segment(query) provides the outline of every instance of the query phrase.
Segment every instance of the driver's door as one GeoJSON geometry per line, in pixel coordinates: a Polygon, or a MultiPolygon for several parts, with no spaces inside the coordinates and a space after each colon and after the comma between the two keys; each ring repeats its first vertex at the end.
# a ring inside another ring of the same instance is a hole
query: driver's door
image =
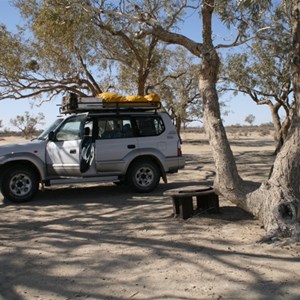
{"type": "Polygon", "coordinates": [[[80,168],[80,158],[81,144],[84,124],[86,119],[86,115],[80,115],[68,118],[59,128],[55,133],[55,138],[48,142],[46,149],[46,156],[47,170],[49,175],[64,176],[70,176],[75,177],[81,175],[80,168]]]}

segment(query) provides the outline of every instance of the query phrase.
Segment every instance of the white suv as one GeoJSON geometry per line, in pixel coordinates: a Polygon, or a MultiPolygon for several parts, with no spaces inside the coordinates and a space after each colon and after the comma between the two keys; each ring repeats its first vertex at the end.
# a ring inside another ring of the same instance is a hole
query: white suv
{"type": "Polygon", "coordinates": [[[0,147],[0,186],[3,196],[13,202],[24,202],[32,199],[38,190],[40,184],[48,186],[58,184],[97,182],[111,182],[127,184],[138,192],[149,192],[156,188],[161,178],[167,183],[166,174],[175,172],[184,167],[185,162],[181,152],[181,141],[169,116],[166,112],[159,112],[157,107],[139,105],[135,104],[123,107],[110,104],[106,107],[87,103],[80,107],[79,98],[72,95],[68,100],[67,105],[62,108],[62,112],[68,115],[59,118],[35,140],[23,144],[5,145],[0,147]]]}

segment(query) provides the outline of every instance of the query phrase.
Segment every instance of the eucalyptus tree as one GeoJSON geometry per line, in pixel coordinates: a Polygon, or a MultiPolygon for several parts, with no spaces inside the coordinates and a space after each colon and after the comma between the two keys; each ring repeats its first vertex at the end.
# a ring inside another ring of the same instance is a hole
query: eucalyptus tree
{"type": "Polygon", "coordinates": [[[238,172],[234,156],[227,138],[225,129],[222,122],[217,88],[220,66],[220,57],[218,51],[223,48],[229,48],[245,43],[253,32],[250,25],[256,23],[263,17],[268,17],[270,1],[223,1],[205,0],[200,2],[198,9],[202,19],[202,29],[199,24],[199,30],[202,34],[202,42],[197,42],[177,32],[172,28],[166,28],[161,21],[164,17],[175,18],[177,12],[187,9],[191,10],[193,2],[199,5],[199,1],[178,0],[171,3],[167,1],[150,0],[140,1],[139,6],[133,5],[129,1],[123,0],[123,11],[113,10],[86,10],[88,14],[113,14],[116,18],[125,19],[141,24],[139,36],[152,35],[169,44],[177,44],[184,47],[201,60],[198,68],[200,92],[204,107],[204,123],[209,139],[215,163],[216,173],[214,184],[215,190],[231,201],[259,218],[263,224],[270,237],[277,236],[291,236],[295,238],[299,238],[299,223],[300,215],[299,203],[300,193],[299,189],[300,171],[299,165],[300,149],[300,33],[300,4],[297,0],[287,1],[286,9],[290,12],[293,41],[293,50],[291,63],[295,104],[291,120],[291,126],[284,144],[275,160],[271,177],[265,182],[260,184],[243,180],[238,172]],[[213,23],[215,14],[229,26],[234,26],[236,30],[236,38],[230,43],[217,44],[213,38],[213,23]],[[168,8],[173,9],[171,14],[168,8]]]}
{"type": "Polygon", "coordinates": [[[226,89],[246,94],[258,105],[266,105],[269,107],[275,130],[276,154],[286,138],[290,124],[293,105],[294,101],[292,89],[292,74],[290,71],[290,64],[292,52],[291,35],[291,30],[290,17],[285,8],[284,2],[282,5],[273,9],[273,14],[268,18],[261,18],[256,26],[265,27],[254,40],[250,40],[245,47],[245,52],[230,54],[225,60],[222,70],[221,78],[227,83],[226,89]],[[284,116],[281,122],[280,113],[284,116]]]}

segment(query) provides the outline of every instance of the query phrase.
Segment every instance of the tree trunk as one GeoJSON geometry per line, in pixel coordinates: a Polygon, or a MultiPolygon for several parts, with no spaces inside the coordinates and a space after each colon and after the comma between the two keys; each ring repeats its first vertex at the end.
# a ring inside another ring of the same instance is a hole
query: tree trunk
{"type": "Polygon", "coordinates": [[[137,84],[138,88],[137,94],[144,97],[145,93],[146,82],[148,74],[145,74],[143,67],[144,66],[140,66],[138,72],[137,84]]]}
{"type": "Polygon", "coordinates": [[[273,121],[275,133],[274,134],[275,146],[275,150],[274,154],[277,154],[281,148],[284,142],[283,133],[281,129],[282,129],[280,118],[278,114],[278,111],[281,106],[279,103],[274,104],[276,105],[270,104],[269,107],[271,111],[271,114],[273,121]]]}
{"type": "Polygon", "coordinates": [[[274,139],[276,144],[275,146],[275,150],[274,154],[277,154],[280,150],[287,136],[288,131],[290,127],[290,113],[288,109],[285,109],[286,113],[286,116],[283,122],[281,123],[279,115],[279,109],[283,106],[278,102],[274,105],[271,103],[269,106],[271,113],[273,121],[275,133],[274,135],[274,139]]]}
{"type": "Polygon", "coordinates": [[[277,231],[277,232],[286,236],[293,236],[298,234],[299,218],[299,198],[300,194],[299,185],[300,179],[299,175],[300,139],[300,120],[298,116],[293,121],[288,137],[277,156],[273,166],[273,171],[271,176],[267,182],[261,185],[260,189],[249,195],[247,203],[252,213],[256,216],[263,222],[265,229],[269,232],[277,231]]]}
{"type": "Polygon", "coordinates": [[[217,192],[224,194],[224,191],[228,190],[233,192],[239,194],[239,187],[241,184],[241,179],[239,176],[233,154],[229,145],[224,126],[221,119],[220,110],[216,85],[219,71],[220,61],[219,57],[212,43],[212,32],[211,28],[212,22],[212,16],[214,8],[214,0],[204,2],[202,9],[203,29],[203,39],[202,62],[200,73],[199,87],[204,107],[204,126],[209,138],[210,145],[212,146],[213,155],[216,169],[215,188],[217,192]]]}
{"type": "Polygon", "coordinates": [[[182,120],[181,116],[176,116],[175,121],[175,125],[177,133],[180,134],[181,128],[182,120]]]}
{"type": "MultiPolygon", "coordinates": [[[[203,24],[203,41],[202,64],[200,72],[200,89],[204,105],[204,112],[205,128],[209,136],[209,140],[212,147],[216,170],[216,176],[214,185],[217,192],[260,219],[268,233],[272,233],[287,236],[296,236],[299,232],[299,184],[300,180],[299,175],[300,139],[300,119],[295,114],[287,140],[282,148],[275,161],[272,175],[266,183],[259,186],[259,184],[245,182],[239,177],[233,155],[229,145],[221,119],[216,85],[219,63],[219,59],[211,41],[211,18],[213,7],[213,1],[206,1],[202,8],[203,24]]],[[[294,84],[300,86],[300,56],[299,47],[297,56],[294,62],[294,72],[295,80],[294,84]]],[[[295,93],[299,93],[300,88],[295,87],[295,93]]],[[[297,98],[299,103],[300,97],[297,98]]],[[[298,44],[300,39],[297,39],[298,44]]]]}

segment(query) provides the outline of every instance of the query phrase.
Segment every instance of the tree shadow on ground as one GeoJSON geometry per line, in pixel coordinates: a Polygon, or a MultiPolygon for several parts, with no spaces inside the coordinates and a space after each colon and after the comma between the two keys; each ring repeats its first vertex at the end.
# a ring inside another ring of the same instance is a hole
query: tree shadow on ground
{"type": "Polygon", "coordinates": [[[275,263],[280,261],[287,265],[299,263],[299,258],[283,256],[274,250],[264,253],[242,248],[237,240],[223,237],[228,226],[232,226],[232,222],[250,222],[251,218],[235,207],[221,207],[221,215],[200,215],[186,221],[170,218],[171,200],[162,196],[162,191],[144,195],[131,193],[124,187],[108,185],[87,188],[79,187],[64,187],[52,189],[40,193],[35,201],[20,205],[9,205],[1,207],[0,297],[4,299],[30,299],[39,297],[45,299],[126,299],[130,298],[147,299],[167,298],[188,299],[215,297],[229,298],[251,294],[259,298],[268,297],[273,294],[286,296],[286,288],[290,288],[290,297],[298,284],[298,277],[285,283],[283,275],[289,269],[275,263]],[[263,271],[271,266],[283,278],[278,282],[269,278],[263,271]],[[202,235],[204,229],[212,234],[202,235]],[[216,279],[219,284],[213,284],[216,279]],[[224,222],[215,222],[219,219],[224,222]]]}

